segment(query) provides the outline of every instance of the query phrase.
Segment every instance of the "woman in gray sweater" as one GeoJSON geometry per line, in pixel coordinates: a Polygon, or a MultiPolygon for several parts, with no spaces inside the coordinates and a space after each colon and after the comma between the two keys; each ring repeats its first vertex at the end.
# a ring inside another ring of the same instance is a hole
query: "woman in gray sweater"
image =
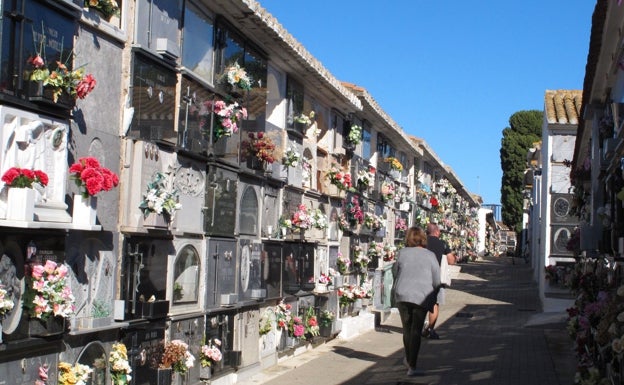
{"type": "Polygon", "coordinates": [[[427,236],[423,229],[416,227],[411,227],[407,232],[405,241],[406,247],[400,250],[393,268],[394,278],[394,297],[402,323],[403,333],[403,342],[408,369],[407,376],[423,375],[423,371],[416,369],[417,360],[421,343],[421,334],[424,322],[428,311],[432,311],[435,304],[438,290],[440,286],[440,267],[435,254],[427,249],[427,236]]]}

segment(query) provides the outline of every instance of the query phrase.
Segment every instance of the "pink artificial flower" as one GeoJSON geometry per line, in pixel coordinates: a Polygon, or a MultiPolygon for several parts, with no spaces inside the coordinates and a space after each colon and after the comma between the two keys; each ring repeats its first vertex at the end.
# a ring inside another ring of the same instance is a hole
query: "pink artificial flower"
{"type": "Polygon", "coordinates": [[[39,280],[43,277],[44,269],[45,268],[41,265],[36,265],[34,266],[33,266],[31,274],[34,279],[39,280]]]}
{"type": "Polygon", "coordinates": [[[56,262],[55,262],[51,260],[47,260],[44,266],[44,271],[48,274],[53,274],[57,266],[56,262]]]}

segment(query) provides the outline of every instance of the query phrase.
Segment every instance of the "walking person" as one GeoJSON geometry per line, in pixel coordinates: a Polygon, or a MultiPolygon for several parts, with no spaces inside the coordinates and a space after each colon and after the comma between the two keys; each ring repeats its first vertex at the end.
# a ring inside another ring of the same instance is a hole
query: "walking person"
{"type": "Polygon", "coordinates": [[[417,364],[421,341],[421,333],[425,320],[428,311],[433,311],[438,289],[440,285],[440,266],[436,259],[435,254],[427,249],[427,237],[423,229],[416,227],[412,227],[407,230],[405,242],[406,247],[400,250],[393,268],[393,273],[395,278],[393,287],[395,304],[399,311],[403,332],[403,342],[405,354],[405,362],[408,367],[407,376],[414,376],[424,374],[423,370],[417,370],[417,364]]]}
{"type": "MultiPolygon", "coordinates": [[[[451,251],[446,242],[439,238],[440,234],[439,225],[430,222],[427,226],[427,248],[434,253],[439,265],[442,266],[442,258],[446,258],[449,265],[457,264],[455,254],[451,251]]],[[[440,337],[434,329],[436,323],[439,315],[439,305],[443,305],[445,302],[445,290],[443,286],[439,290],[435,306],[429,314],[427,327],[423,332],[423,337],[427,337],[431,339],[439,339],[440,337]]]]}

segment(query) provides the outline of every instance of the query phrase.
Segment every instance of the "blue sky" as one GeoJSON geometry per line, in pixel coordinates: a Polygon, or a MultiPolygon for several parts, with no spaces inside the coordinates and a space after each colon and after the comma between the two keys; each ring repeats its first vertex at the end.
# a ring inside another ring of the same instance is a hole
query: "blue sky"
{"type": "Polygon", "coordinates": [[[481,195],[485,203],[500,203],[501,172],[499,152],[503,129],[509,125],[509,116],[520,110],[543,110],[545,89],[582,89],[595,1],[546,0],[502,1],[498,0],[456,1],[391,0],[382,2],[369,0],[258,0],[261,4],[337,78],[364,87],[378,103],[407,133],[424,139],[446,165],[450,166],[469,191],[481,195]]]}

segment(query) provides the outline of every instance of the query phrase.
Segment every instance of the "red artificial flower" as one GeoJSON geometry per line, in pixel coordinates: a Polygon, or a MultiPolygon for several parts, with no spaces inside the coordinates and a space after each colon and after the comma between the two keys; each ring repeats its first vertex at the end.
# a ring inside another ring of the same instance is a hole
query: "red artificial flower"
{"type": "Polygon", "coordinates": [[[117,186],[119,182],[118,176],[108,169],[101,166],[98,160],[92,157],[85,157],[80,159],[68,169],[84,197],[85,196],[94,196],[102,191],[108,191],[117,186]]]}
{"type": "Polygon", "coordinates": [[[436,206],[438,206],[438,201],[435,197],[431,197],[430,200],[431,205],[435,207],[436,206]]]}
{"type": "Polygon", "coordinates": [[[76,92],[77,96],[81,99],[84,99],[94,88],[96,84],[96,81],[92,74],[88,74],[80,81],[76,88],[76,92]]]}
{"type": "Polygon", "coordinates": [[[43,187],[47,186],[49,180],[47,174],[40,170],[34,170],[12,167],[4,173],[1,179],[8,187],[25,188],[32,188],[33,183],[38,183],[43,187]]]}

